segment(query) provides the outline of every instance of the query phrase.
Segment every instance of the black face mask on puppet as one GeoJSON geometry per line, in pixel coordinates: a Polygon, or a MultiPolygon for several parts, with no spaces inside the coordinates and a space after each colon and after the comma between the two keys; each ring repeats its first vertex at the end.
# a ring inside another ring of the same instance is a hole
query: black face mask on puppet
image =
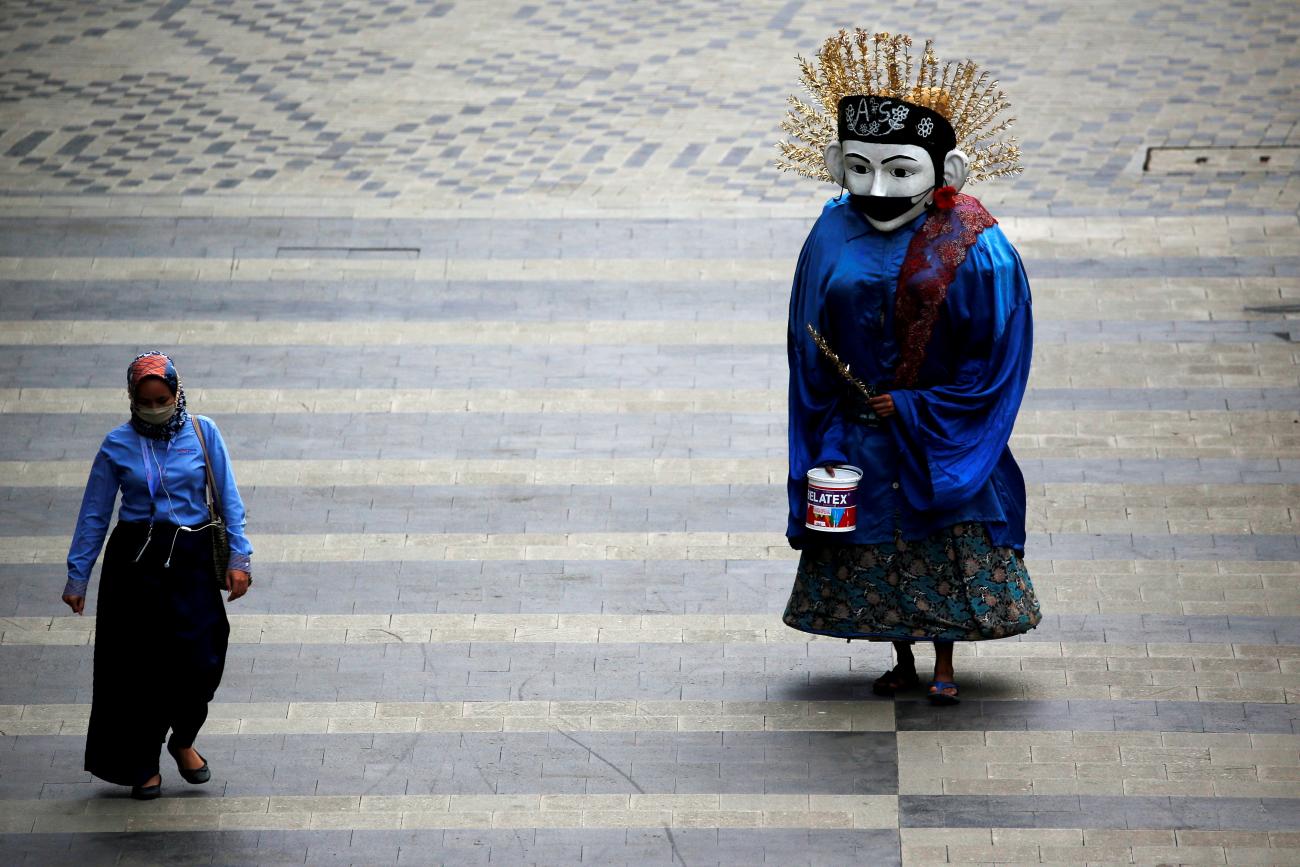
{"type": "Polygon", "coordinates": [[[886,224],[904,217],[916,209],[944,182],[944,159],[956,146],[955,133],[950,123],[935,110],[895,98],[867,95],[851,95],[840,99],[837,112],[839,139],[850,206],[874,224],[886,224]],[[864,193],[863,180],[874,190],[893,190],[906,194],[874,195],[864,193]],[[895,177],[881,177],[882,172],[896,173],[895,177]],[[927,186],[917,191],[918,179],[927,186]],[[895,180],[899,176],[912,180],[895,180]]]}
{"type": "Polygon", "coordinates": [[[849,194],[850,207],[856,212],[874,221],[884,223],[901,217],[932,193],[932,188],[914,196],[877,196],[849,194]]]}

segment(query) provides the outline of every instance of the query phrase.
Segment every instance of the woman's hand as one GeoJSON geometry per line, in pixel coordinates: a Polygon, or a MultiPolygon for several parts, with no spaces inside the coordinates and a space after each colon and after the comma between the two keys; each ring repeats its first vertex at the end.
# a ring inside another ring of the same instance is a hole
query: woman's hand
{"type": "Polygon", "coordinates": [[[889,394],[881,394],[868,400],[868,404],[871,410],[875,412],[880,418],[887,418],[897,413],[892,396],[889,394]]]}
{"type": "Polygon", "coordinates": [[[227,575],[227,586],[230,592],[227,601],[233,601],[243,596],[247,591],[251,583],[251,577],[249,573],[245,571],[233,569],[229,569],[227,575]]]}
{"type": "Polygon", "coordinates": [[[64,594],[61,599],[69,606],[73,613],[78,615],[82,615],[84,611],[85,601],[85,597],[78,595],[64,594]]]}

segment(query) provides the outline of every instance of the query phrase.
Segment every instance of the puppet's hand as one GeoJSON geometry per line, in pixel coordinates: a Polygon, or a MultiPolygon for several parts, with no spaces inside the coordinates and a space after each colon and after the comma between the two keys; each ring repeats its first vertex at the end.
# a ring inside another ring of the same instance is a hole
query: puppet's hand
{"type": "Polygon", "coordinates": [[[895,414],[896,410],[892,396],[889,394],[883,394],[869,399],[868,404],[872,411],[882,418],[887,418],[895,414]]]}

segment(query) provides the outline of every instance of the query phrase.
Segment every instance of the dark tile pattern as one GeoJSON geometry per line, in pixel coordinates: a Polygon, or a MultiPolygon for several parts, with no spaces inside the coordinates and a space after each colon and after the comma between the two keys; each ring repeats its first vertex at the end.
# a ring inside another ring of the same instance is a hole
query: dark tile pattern
{"type": "MultiPolygon", "coordinates": [[[[516,3],[490,8],[441,0],[294,0],[261,6],[221,0],[150,5],[132,2],[42,4],[19,0],[0,31],[0,54],[8,63],[3,99],[65,110],[70,121],[33,130],[27,120],[4,132],[15,141],[40,132],[44,146],[0,157],[10,168],[50,189],[82,193],[273,194],[285,180],[370,198],[514,201],[579,189],[596,195],[603,178],[627,172],[651,190],[661,177],[732,201],[803,201],[809,184],[772,168],[770,147],[786,96],[798,87],[791,53],[811,54],[827,33],[861,15],[851,3],[816,6],[774,0],[741,9],[700,2],[632,7],[610,2],[516,3]],[[386,98],[380,81],[397,80],[442,93],[441,102],[363,125],[327,96],[367,78],[376,80],[365,96],[386,98]],[[62,57],[126,50],[153,51],[142,71],[115,77],[61,78],[62,57]],[[148,94],[128,111],[96,100],[95,87],[116,91],[142,87],[148,94]],[[488,155],[505,146],[517,149],[518,167],[504,168],[488,155]],[[490,53],[467,34],[509,33],[490,53]],[[760,59],[738,75],[734,60],[760,59]],[[699,124],[701,112],[722,123],[699,124]],[[775,56],[773,41],[790,47],[775,56]]],[[[1292,4],[1247,4],[1228,17],[1201,0],[1169,0],[1156,4],[1098,9],[1043,3],[995,4],[974,17],[982,26],[963,29],[940,9],[881,14],[876,27],[939,36],[943,55],[978,57],[1016,99],[1028,173],[995,198],[1063,212],[1092,207],[1144,213],[1196,210],[1202,200],[1244,211],[1275,206],[1279,186],[1294,203],[1294,187],[1279,173],[1155,175],[1139,170],[1146,147],[1295,145],[1295,84],[1289,50],[1300,21],[1292,4]],[[1110,36],[1104,61],[1078,51],[1070,35],[1101,26],[1110,36]],[[1242,103],[1240,93],[1268,94],[1242,103]],[[1253,65],[1235,63],[1247,51],[1253,65]]]]}

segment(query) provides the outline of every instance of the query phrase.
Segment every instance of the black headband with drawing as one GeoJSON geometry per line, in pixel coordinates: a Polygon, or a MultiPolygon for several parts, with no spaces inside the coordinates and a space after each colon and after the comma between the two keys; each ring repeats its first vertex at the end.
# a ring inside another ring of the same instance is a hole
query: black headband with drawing
{"type": "Polygon", "coordinates": [[[943,116],[929,108],[895,98],[870,95],[851,95],[841,98],[838,104],[838,131],[840,140],[915,145],[924,148],[939,160],[956,147],[956,137],[952,126],[943,116]]]}

